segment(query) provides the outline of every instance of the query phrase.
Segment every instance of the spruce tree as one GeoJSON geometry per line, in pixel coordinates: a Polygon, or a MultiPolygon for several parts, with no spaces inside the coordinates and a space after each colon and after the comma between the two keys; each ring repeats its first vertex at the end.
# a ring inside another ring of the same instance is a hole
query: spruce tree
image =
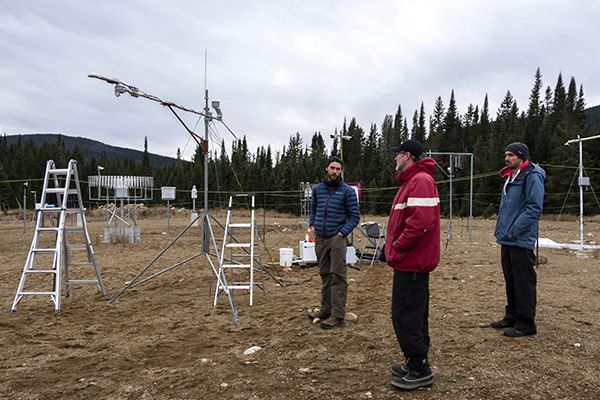
{"type": "Polygon", "coordinates": [[[430,120],[430,124],[429,135],[427,143],[427,147],[432,150],[436,151],[440,151],[440,149],[444,127],[445,111],[444,104],[440,95],[436,100],[434,107],[433,114],[430,120]]]}
{"type": "Polygon", "coordinates": [[[542,123],[542,106],[541,101],[542,77],[539,67],[536,69],[534,84],[529,97],[529,102],[526,119],[524,138],[525,143],[530,147],[530,154],[532,159],[537,159],[537,150],[538,137],[540,134],[542,123]]]}

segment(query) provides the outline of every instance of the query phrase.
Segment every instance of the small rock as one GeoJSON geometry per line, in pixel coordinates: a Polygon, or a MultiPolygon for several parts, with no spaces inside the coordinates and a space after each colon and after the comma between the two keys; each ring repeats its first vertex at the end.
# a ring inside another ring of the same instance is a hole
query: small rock
{"type": "Polygon", "coordinates": [[[228,383],[223,382],[223,383],[220,384],[220,387],[225,388],[229,386],[228,383]]]}
{"type": "Polygon", "coordinates": [[[201,358],[200,361],[202,363],[208,363],[209,361],[209,359],[207,358],[201,358]]]}
{"type": "Polygon", "coordinates": [[[255,353],[261,350],[262,348],[259,346],[253,346],[247,349],[242,353],[245,355],[250,355],[255,353]]]}
{"type": "Polygon", "coordinates": [[[367,398],[371,398],[373,396],[372,393],[373,392],[367,391],[369,392],[365,392],[365,395],[367,398]]]}
{"type": "Polygon", "coordinates": [[[302,367],[300,369],[299,367],[299,372],[305,374],[309,373],[311,372],[310,368],[302,367]]]}
{"type": "Polygon", "coordinates": [[[473,377],[469,377],[468,380],[473,381],[476,379],[473,377]]]}
{"type": "Polygon", "coordinates": [[[581,344],[579,343],[574,343],[574,347],[579,348],[581,347],[581,344]]]}
{"type": "Polygon", "coordinates": [[[358,317],[356,314],[349,312],[347,312],[345,316],[345,319],[348,321],[357,321],[358,317]]]}

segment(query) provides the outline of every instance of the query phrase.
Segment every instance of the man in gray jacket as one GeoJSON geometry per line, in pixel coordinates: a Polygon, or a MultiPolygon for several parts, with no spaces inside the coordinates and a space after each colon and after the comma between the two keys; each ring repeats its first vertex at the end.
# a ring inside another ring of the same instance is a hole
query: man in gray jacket
{"type": "Polygon", "coordinates": [[[491,323],[491,327],[497,329],[505,329],[504,335],[510,337],[518,337],[536,334],[537,330],[535,322],[536,302],[536,273],[534,269],[535,260],[534,249],[538,233],[538,223],[543,208],[545,171],[537,165],[529,162],[529,150],[526,144],[515,142],[508,145],[505,150],[505,159],[506,167],[500,171],[500,175],[505,179],[495,232],[496,241],[501,245],[501,261],[506,287],[507,302],[504,317],[500,320],[491,323]]]}

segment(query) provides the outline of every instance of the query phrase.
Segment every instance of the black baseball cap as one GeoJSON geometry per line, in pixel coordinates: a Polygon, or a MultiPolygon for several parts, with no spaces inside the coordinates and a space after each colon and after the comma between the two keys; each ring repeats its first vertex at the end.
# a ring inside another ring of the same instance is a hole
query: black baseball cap
{"type": "Polygon", "coordinates": [[[412,156],[416,157],[420,157],[425,151],[425,147],[419,142],[415,140],[409,139],[399,145],[400,146],[390,147],[390,151],[395,153],[404,152],[409,152],[412,156]]]}

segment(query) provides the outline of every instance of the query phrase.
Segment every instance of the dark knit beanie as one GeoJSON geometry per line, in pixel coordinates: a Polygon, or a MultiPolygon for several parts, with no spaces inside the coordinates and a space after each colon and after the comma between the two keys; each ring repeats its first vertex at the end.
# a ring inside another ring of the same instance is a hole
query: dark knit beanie
{"type": "Polygon", "coordinates": [[[343,162],[339,157],[335,156],[332,156],[327,159],[325,167],[326,169],[332,162],[336,162],[339,163],[343,168],[343,162]]]}
{"type": "Polygon", "coordinates": [[[518,157],[524,161],[529,159],[529,150],[527,145],[523,143],[519,142],[513,142],[506,147],[505,151],[509,151],[513,153],[518,156],[518,157]]]}

